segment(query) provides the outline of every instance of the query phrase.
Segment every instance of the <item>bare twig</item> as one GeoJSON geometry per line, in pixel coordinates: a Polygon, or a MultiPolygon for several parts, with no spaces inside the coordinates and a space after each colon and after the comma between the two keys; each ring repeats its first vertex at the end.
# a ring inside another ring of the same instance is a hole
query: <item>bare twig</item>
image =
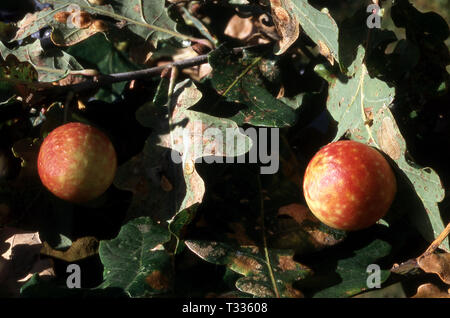
{"type": "Polygon", "coordinates": [[[435,252],[436,249],[440,246],[447,236],[449,236],[450,232],[450,223],[449,223],[439,236],[435,239],[427,249],[418,259],[425,256],[429,255],[435,252]]]}
{"type": "MultiPolygon", "coordinates": [[[[173,68],[182,69],[200,65],[208,62],[208,54],[204,54],[196,57],[173,62],[162,66],[154,67],[135,71],[105,75],[101,74],[83,82],[69,85],[48,87],[48,85],[44,86],[43,89],[46,93],[59,95],[71,91],[75,93],[96,89],[115,83],[158,76],[165,70],[173,68]]],[[[233,49],[233,54],[240,54],[244,49],[254,47],[253,45],[249,47],[241,47],[233,49]]]]}
{"type": "Polygon", "coordinates": [[[445,239],[445,238],[449,236],[450,232],[450,222],[446,227],[434,241],[430,245],[424,253],[418,257],[407,261],[401,264],[395,264],[391,269],[392,272],[401,274],[405,274],[416,270],[420,267],[419,262],[422,258],[430,255],[434,253],[440,246],[445,239]]]}

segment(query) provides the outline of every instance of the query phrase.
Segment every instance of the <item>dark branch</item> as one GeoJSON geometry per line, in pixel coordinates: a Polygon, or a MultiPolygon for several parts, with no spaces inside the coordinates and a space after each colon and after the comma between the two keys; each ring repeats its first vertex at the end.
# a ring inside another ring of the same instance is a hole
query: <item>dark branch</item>
{"type": "MultiPolygon", "coordinates": [[[[208,54],[204,54],[196,57],[174,62],[161,66],[140,70],[128,72],[105,75],[101,74],[83,82],[69,85],[48,87],[44,88],[45,93],[52,94],[63,94],[69,91],[76,93],[79,93],[84,91],[96,89],[116,83],[120,82],[159,76],[165,69],[169,69],[176,66],[178,69],[182,69],[200,65],[208,62],[208,54]]],[[[242,47],[240,48],[234,48],[232,53],[237,54],[250,47],[242,47]]]]}

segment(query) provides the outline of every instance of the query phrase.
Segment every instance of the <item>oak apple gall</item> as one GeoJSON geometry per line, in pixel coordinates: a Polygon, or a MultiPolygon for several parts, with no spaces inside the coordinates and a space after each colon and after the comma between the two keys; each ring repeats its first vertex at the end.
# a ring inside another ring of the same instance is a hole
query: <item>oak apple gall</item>
{"type": "Polygon", "coordinates": [[[115,150],[109,138],[97,128],[81,123],[68,123],[53,130],[44,140],[40,148],[37,163],[39,176],[44,186],[57,197],[69,201],[79,203],[86,202],[96,198],[103,194],[112,183],[117,167],[117,158],[115,150]]]}
{"type": "Polygon", "coordinates": [[[308,206],[315,216],[325,224],[336,229],[351,231],[367,228],[374,224],[386,214],[394,199],[397,189],[396,177],[390,165],[383,155],[375,149],[365,144],[348,140],[344,140],[328,144],[316,153],[309,163],[305,172],[303,183],[303,191],[308,206]]]}

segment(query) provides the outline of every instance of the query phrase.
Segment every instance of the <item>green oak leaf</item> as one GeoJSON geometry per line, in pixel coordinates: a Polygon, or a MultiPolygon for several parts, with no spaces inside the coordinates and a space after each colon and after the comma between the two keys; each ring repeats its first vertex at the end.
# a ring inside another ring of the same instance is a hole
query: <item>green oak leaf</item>
{"type": "MultiPolygon", "coordinates": [[[[369,265],[376,264],[381,259],[389,254],[391,250],[390,244],[380,239],[376,239],[365,246],[356,250],[350,255],[346,257],[342,257],[342,255],[337,255],[337,260],[330,254],[325,261],[320,261],[313,266],[315,276],[311,278],[310,284],[314,284],[313,289],[321,289],[313,294],[313,298],[339,298],[350,297],[370,289],[368,285],[369,275],[374,271],[368,272],[369,265]],[[330,287],[331,281],[337,282],[330,287]],[[333,271],[330,266],[335,266],[333,271]]],[[[390,270],[380,269],[379,283],[381,284],[387,280],[390,274],[390,270]]],[[[303,287],[300,284],[299,288],[303,287]]]]}
{"type": "Polygon", "coordinates": [[[170,254],[164,249],[163,244],[170,240],[170,233],[166,230],[157,225],[147,217],[141,217],[133,220],[124,225],[121,229],[117,237],[111,240],[100,242],[99,250],[100,258],[104,267],[103,277],[105,281],[96,289],[102,289],[114,287],[123,289],[130,297],[147,297],[166,293],[172,288],[172,260],[170,254]]]}
{"type": "Polygon", "coordinates": [[[263,58],[260,56],[253,56],[247,53],[241,60],[235,57],[222,47],[209,54],[209,63],[213,69],[210,82],[217,92],[229,102],[240,103],[244,104],[246,107],[230,118],[240,125],[245,124],[267,127],[285,127],[292,126],[296,120],[296,116],[295,109],[276,98],[265,88],[263,78],[269,74],[262,73],[258,66],[263,64],[263,58]]]}
{"type": "MultiPolygon", "coordinates": [[[[138,67],[132,63],[106,39],[104,35],[100,34],[97,34],[82,42],[67,49],[67,52],[76,58],[81,64],[85,61],[96,66],[96,69],[103,74],[109,74],[125,72],[137,70],[138,67]]],[[[99,92],[96,95],[97,98],[106,102],[114,102],[114,96],[119,96],[122,92],[126,85],[126,82],[113,83],[110,88],[101,88],[99,92]]]]}

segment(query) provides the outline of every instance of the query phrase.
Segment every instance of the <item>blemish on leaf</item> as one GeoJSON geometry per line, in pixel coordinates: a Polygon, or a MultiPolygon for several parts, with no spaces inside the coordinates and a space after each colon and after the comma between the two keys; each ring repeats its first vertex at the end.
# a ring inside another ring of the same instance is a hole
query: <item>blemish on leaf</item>
{"type": "Polygon", "coordinates": [[[378,131],[377,135],[381,149],[387,154],[394,160],[398,160],[401,155],[401,151],[399,143],[397,141],[397,134],[394,125],[394,123],[390,117],[384,117],[382,121],[381,126],[378,131]]]}
{"type": "MultiPolygon", "coordinates": [[[[256,281],[244,279],[242,279],[237,281],[237,287],[244,292],[246,292],[254,295],[258,295],[258,297],[273,297],[275,296],[272,290],[267,287],[264,285],[256,281]]],[[[254,278],[254,279],[258,279],[259,277],[258,278],[254,278]]]]}
{"type": "Polygon", "coordinates": [[[63,12],[57,12],[54,16],[54,20],[60,23],[66,23],[67,21],[67,20],[71,14],[72,13],[65,11],[61,11],[63,12]]]}
{"type": "Polygon", "coordinates": [[[170,281],[161,271],[157,270],[155,270],[147,276],[146,276],[145,280],[146,282],[152,289],[157,290],[165,290],[169,288],[170,286],[170,281]]]}
{"type": "Polygon", "coordinates": [[[280,38],[278,43],[279,49],[277,50],[277,54],[281,54],[285,52],[298,38],[300,33],[300,25],[295,16],[289,14],[289,12],[293,12],[288,3],[284,3],[285,7],[282,7],[281,1],[277,0],[275,1],[271,1],[272,17],[275,27],[280,38]]]}
{"type": "Polygon", "coordinates": [[[271,6],[274,7],[280,7],[281,5],[281,1],[279,0],[271,0],[271,6]]]}
{"type": "Polygon", "coordinates": [[[188,175],[192,174],[195,170],[195,163],[191,160],[190,160],[186,162],[184,166],[184,171],[186,175],[188,175]]]}
{"type": "Polygon", "coordinates": [[[291,271],[296,269],[296,264],[290,256],[282,255],[283,256],[279,256],[278,260],[279,264],[278,265],[281,269],[283,271],[291,271]]]}
{"type": "Polygon", "coordinates": [[[334,57],[333,57],[329,48],[323,41],[319,40],[318,41],[317,43],[319,48],[319,53],[325,57],[329,61],[331,65],[334,65],[334,57]]]}
{"type": "Polygon", "coordinates": [[[250,273],[259,272],[261,271],[262,265],[254,259],[253,258],[242,255],[237,255],[237,256],[233,258],[233,262],[232,267],[237,269],[240,272],[245,275],[250,273]]]}

